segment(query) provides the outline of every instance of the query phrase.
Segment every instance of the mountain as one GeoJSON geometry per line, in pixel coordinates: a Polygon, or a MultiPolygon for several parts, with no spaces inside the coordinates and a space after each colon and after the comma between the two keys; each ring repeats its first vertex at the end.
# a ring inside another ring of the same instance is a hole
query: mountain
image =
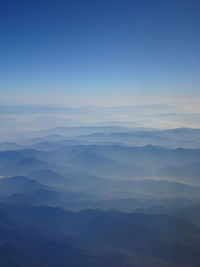
{"type": "Polygon", "coordinates": [[[156,146],[163,146],[173,148],[183,147],[184,148],[200,148],[200,129],[181,128],[166,130],[157,130],[151,129],[153,130],[143,129],[145,130],[137,129],[132,129],[130,128],[125,131],[113,131],[105,133],[106,132],[97,131],[91,134],[81,135],[77,140],[87,141],[95,143],[104,142],[117,142],[129,146],[144,146],[150,144],[156,146]]]}
{"type": "Polygon", "coordinates": [[[105,191],[105,187],[109,187],[109,188],[116,182],[109,179],[108,179],[92,175],[86,174],[82,172],[75,170],[77,171],[71,171],[65,172],[61,175],[60,173],[46,169],[39,169],[29,174],[29,177],[38,181],[41,183],[51,186],[58,189],[60,191],[76,191],[80,192],[80,191],[89,193],[93,195],[98,195],[98,191],[100,194],[100,192],[105,191]]]}
{"type": "Polygon", "coordinates": [[[106,177],[117,177],[121,176],[130,177],[134,168],[125,164],[108,157],[108,156],[98,151],[92,149],[90,150],[83,150],[79,152],[78,152],[74,155],[68,160],[68,164],[72,167],[89,174],[92,175],[96,175],[106,177]]]}
{"type": "Polygon", "coordinates": [[[43,185],[32,179],[22,176],[15,176],[17,177],[8,178],[4,178],[0,179],[0,195],[3,196],[8,196],[17,193],[27,194],[32,191],[35,190],[40,189],[44,189],[48,187],[44,185],[43,185]]]}
{"type": "Polygon", "coordinates": [[[195,162],[189,162],[181,166],[177,166],[176,164],[172,164],[171,166],[167,166],[160,170],[160,174],[162,177],[178,179],[177,178],[190,182],[190,183],[200,185],[200,180],[199,176],[200,170],[200,165],[198,161],[193,161],[195,162]]]}
{"type": "Polygon", "coordinates": [[[129,184],[133,186],[133,191],[137,191],[135,192],[142,194],[140,195],[145,194],[149,196],[162,198],[169,197],[187,197],[192,198],[199,197],[200,195],[200,187],[182,183],[178,182],[163,180],[143,180],[141,181],[135,181],[129,184]]]}
{"type": "Polygon", "coordinates": [[[183,220],[178,219],[174,217],[162,215],[148,215],[133,213],[128,214],[111,211],[106,212],[91,210],[87,210],[79,212],[71,212],[62,210],[57,208],[1,205],[0,206],[0,231],[1,235],[0,250],[0,264],[5,267],[10,266],[26,266],[29,261],[31,266],[66,266],[87,267],[85,266],[98,267],[104,265],[108,267],[121,266],[129,267],[134,266],[156,266],[161,267],[165,266],[180,267],[198,266],[200,258],[199,254],[200,234],[200,229],[196,226],[183,220]]]}
{"type": "Polygon", "coordinates": [[[0,151],[0,173],[4,176],[12,176],[23,175],[25,176],[31,172],[38,169],[45,168],[51,169],[52,168],[56,168],[56,166],[51,160],[51,159],[56,156],[51,153],[45,152],[32,149],[24,149],[20,150],[16,150],[0,151]]]}
{"type": "Polygon", "coordinates": [[[142,267],[199,267],[200,257],[200,188],[199,184],[200,158],[199,137],[200,130],[196,129],[149,130],[117,127],[63,127],[49,130],[18,134],[16,139],[1,143],[2,148],[14,150],[0,151],[0,267],[17,267],[36,266],[52,267],[56,266],[85,267],[142,267]]]}
{"type": "Polygon", "coordinates": [[[42,183],[48,185],[58,187],[63,186],[67,187],[66,186],[71,183],[70,182],[71,180],[56,172],[48,169],[37,169],[29,174],[29,177],[33,178],[42,183]]]}
{"type": "Polygon", "coordinates": [[[184,149],[182,148],[172,149],[150,145],[142,147],[134,147],[118,145],[105,145],[73,145],[61,146],[58,150],[46,151],[39,151],[31,149],[27,149],[21,150],[0,152],[0,175],[3,176],[27,175],[40,169],[47,169],[58,173],[63,176],[67,173],[80,172],[85,175],[117,179],[125,180],[152,179],[163,179],[174,180],[195,185],[199,184],[198,174],[199,170],[200,149],[184,149]]]}

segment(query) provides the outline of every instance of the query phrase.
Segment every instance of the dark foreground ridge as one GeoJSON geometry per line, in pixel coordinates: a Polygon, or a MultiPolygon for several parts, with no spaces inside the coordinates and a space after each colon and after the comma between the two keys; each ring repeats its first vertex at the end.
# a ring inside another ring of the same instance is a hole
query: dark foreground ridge
{"type": "Polygon", "coordinates": [[[84,210],[79,212],[75,212],[65,211],[59,208],[52,208],[44,206],[33,207],[25,205],[14,206],[1,204],[0,209],[0,232],[1,236],[0,251],[0,266],[18,266],[22,267],[29,266],[63,266],[86,267],[106,266],[110,267],[119,266],[175,266],[179,267],[199,266],[200,258],[200,228],[191,223],[185,221],[171,216],[161,215],[148,215],[133,213],[123,213],[115,211],[84,210]]]}

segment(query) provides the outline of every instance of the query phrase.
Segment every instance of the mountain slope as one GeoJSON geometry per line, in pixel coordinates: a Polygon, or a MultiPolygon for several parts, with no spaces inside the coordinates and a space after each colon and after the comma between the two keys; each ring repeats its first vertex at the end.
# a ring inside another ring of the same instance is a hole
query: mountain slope
{"type": "Polygon", "coordinates": [[[5,251],[3,259],[5,262],[9,257],[21,266],[33,257],[36,265],[40,263],[46,266],[67,266],[65,265],[80,267],[86,266],[99,267],[103,264],[108,267],[121,266],[158,266],[197,267],[199,263],[200,228],[190,223],[170,216],[158,215],[128,214],[111,211],[106,212],[87,210],[76,213],[61,210],[57,208],[42,207],[14,206],[0,205],[0,231],[1,233],[0,252],[5,251]]]}

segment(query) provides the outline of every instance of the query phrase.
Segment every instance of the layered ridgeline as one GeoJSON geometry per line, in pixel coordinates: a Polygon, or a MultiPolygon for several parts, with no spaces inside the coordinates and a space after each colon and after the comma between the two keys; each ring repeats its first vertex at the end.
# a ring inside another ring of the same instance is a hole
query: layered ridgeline
{"type": "Polygon", "coordinates": [[[199,266],[200,244],[200,148],[199,144],[200,136],[200,130],[196,129],[153,130],[139,129],[132,129],[124,127],[62,127],[44,131],[22,133],[14,138],[0,143],[0,228],[1,235],[0,242],[0,266],[6,266],[93,266],[171,266],[199,266]]]}

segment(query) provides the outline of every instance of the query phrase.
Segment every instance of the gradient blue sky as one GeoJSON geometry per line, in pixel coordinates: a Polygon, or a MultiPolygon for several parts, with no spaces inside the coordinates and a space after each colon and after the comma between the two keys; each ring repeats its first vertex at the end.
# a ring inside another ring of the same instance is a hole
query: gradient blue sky
{"type": "Polygon", "coordinates": [[[55,101],[63,104],[64,100],[71,97],[76,100],[81,98],[90,99],[101,98],[103,103],[103,98],[126,97],[152,98],[179,97],[200,97],[200,1],[187,0],[55,0],[2,0],[0,4],[0,83],[1,103],[17,102],[34,103],[40,100],[49,103],[55,101]]]}

